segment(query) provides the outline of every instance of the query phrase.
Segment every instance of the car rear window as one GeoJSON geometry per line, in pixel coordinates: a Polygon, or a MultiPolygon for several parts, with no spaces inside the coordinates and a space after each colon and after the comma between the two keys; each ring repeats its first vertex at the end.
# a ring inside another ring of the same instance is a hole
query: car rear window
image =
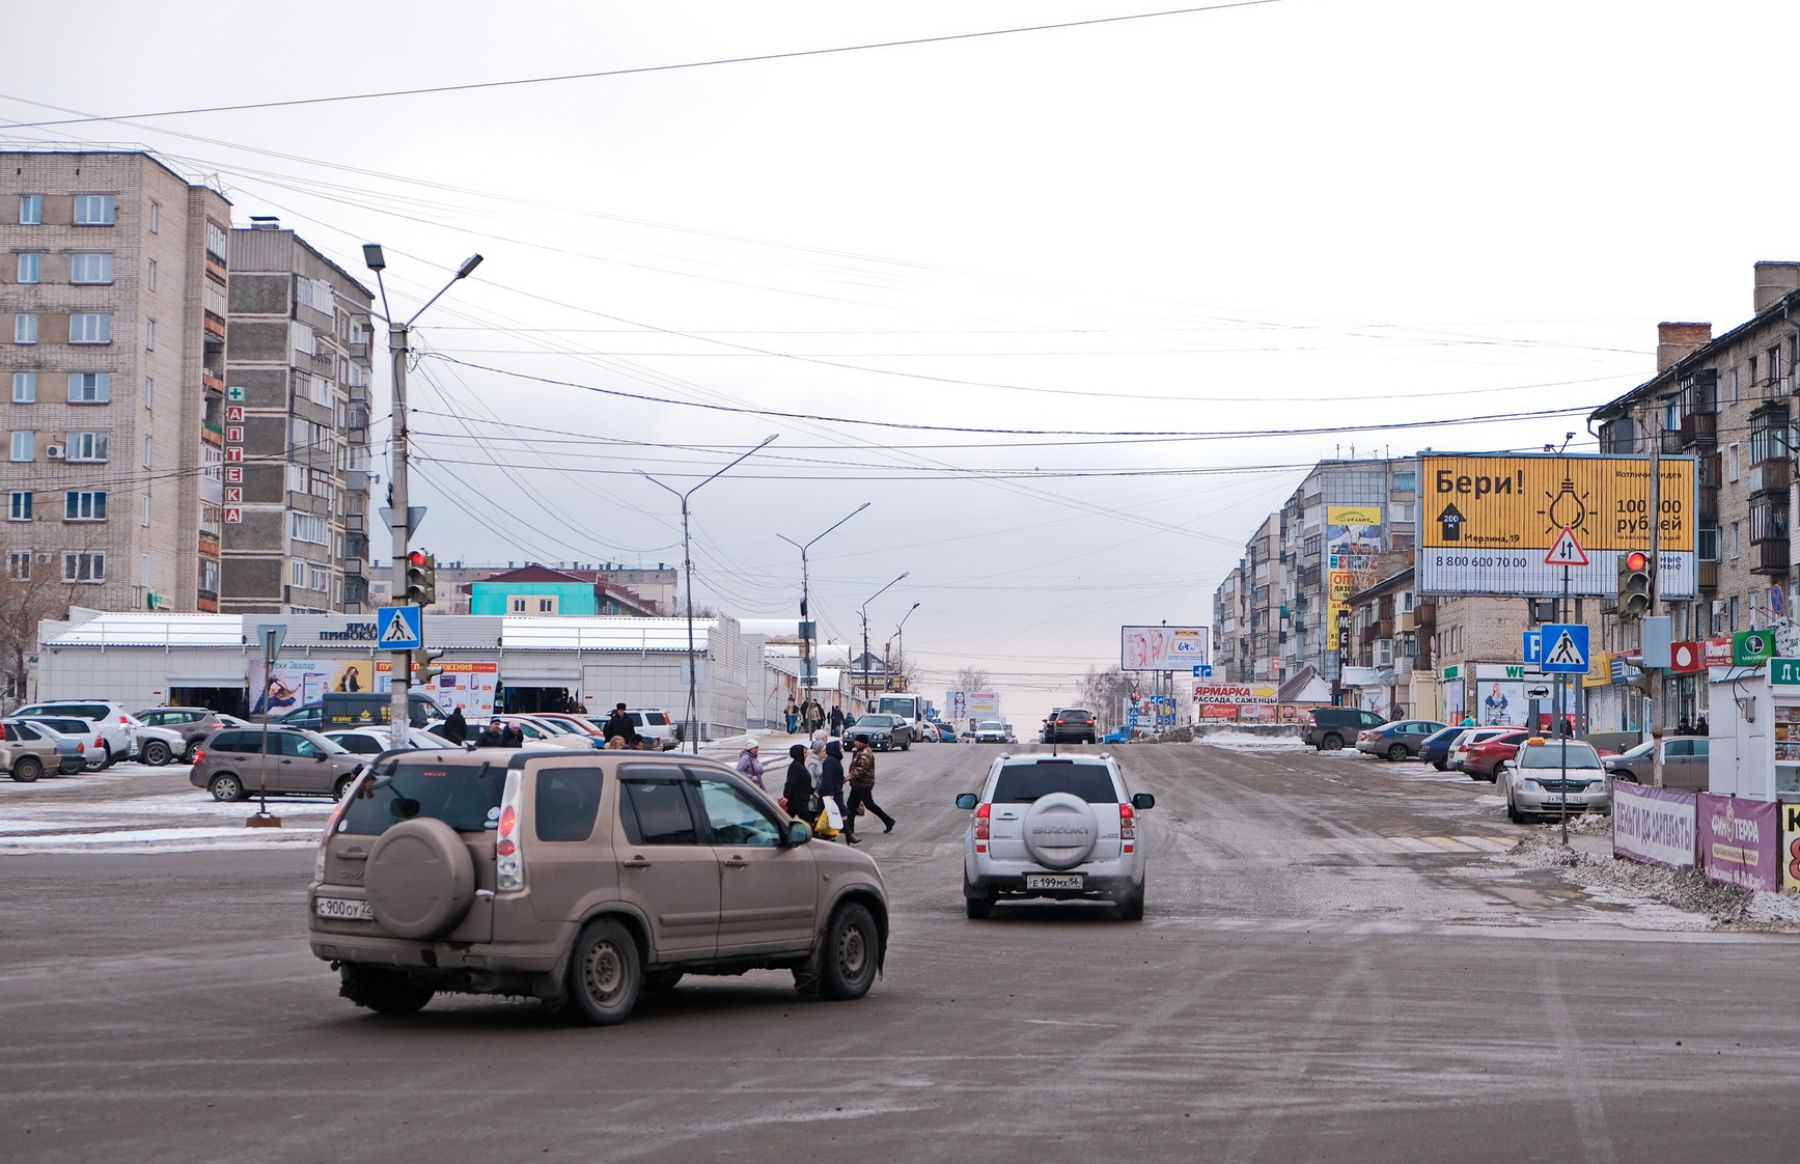
{"type": "Polygon", "coordinates": [[[669,722],[667,715],[661,712],[649,712],[644,715],[645,721],[649,724],[655,726],[666,726],[669,722]]]}
{"type": "Polygon", "coordinates": [[[601,795],[602,773],[598,768],[585,767],[539,769],[536,778],[536,838],[542,841],[586,841],[592,832],[601,795]]]}
{"type": "Polygon", "coordinates": [[[1058,718],[1067,720],[1072,719],[1092,719],[1092,713],[1086,710],[1077,708],[1068,708],[1058,713],[1058,718]]]}
{"type": "Polygon", "coordinates": [[[401,821],[423,817],[439,820],[458,832],[474,832],[496,828],[507,770],[490,764],[425,763],[400,761],[383,768],[372,782],[365,782],[346,810],[340,832],[377,836],[401,821]]]}
{"type": "Polygon", "coordinates": [[[998,774],[991,799],[995,803],[1031,803],[1048,794],[1060,792],[1073,794],[1092,804],[1118,803],[1118,799],[1109,770],[1100,764],[1007,763],[998,774]]]}

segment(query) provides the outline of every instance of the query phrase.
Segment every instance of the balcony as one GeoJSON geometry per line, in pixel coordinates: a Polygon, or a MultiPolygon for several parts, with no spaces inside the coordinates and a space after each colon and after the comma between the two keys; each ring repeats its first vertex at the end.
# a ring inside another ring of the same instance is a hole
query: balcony
{"type": "Polygon", "coordinates": [[[1716,443],[1717,429],[1717,414],[1710,412],[1691,413],[1682,417],[1679,430],[1681,447],[1685,448],[1700,444],[1711,445],[1716,443]]]}
{"type": "Polygon", "coordinates": [[[1664,429],[1661,433],[1662,453],[1666,455],[1675,455],[1684,452],[1687,446],[1684,442],[1681,429],[1664,429]]]}
{"type": "Polygon", "coordinates": [[[210,533],[204,529],[199,532],[197,540],[198,551],[202,556],[217,558],[220,553],[220,541],[217,533],[210,533]]]}
{"type": "Polygon", "coordinates": [[[1792,481],[1791,462],[1784,456],[1754,464],[1750,469],[1748,486],[1750,494],[1767,493],[1786,493],[1792,481]]]}
{"type": "Polygon", "coordinates": [[[222,344],[226,336],[226,319],[211,310],[203,311],[203,327],[208,344],[215,342],[222,344]]]}
{"type": "Polygon", "coordinates": [[[1703,484],[1698,491],[1698,525],[1702,528],[1714,528],[1718,526],[1719,502],[1717,489],[1708,487],[1703,484]]]}
{"type": "Polygon", "coordinates": [[[203,424],[202,438],[204,442],[216,446],[223,446],[223,430],[221,425],[207,419],[203,424]]]}
{"type": "Polygon", "coordinates": [[[1756,543],[1752,546],[1749,556],[1750,568],[1753,573],[1785,576],[1790,570],[1788,538],[1784,535],[1778,538],[1756,543]]]}
{"type": "Polygon", "coordinates": [[[210,371],[203,368],[201,375],[203,388],[206,392],[215,393],[222,395],[225,391],[225,384],[222,377],[210,371]]]}
{"type": "Polygon", "coordinates": [[[1719,563],[1715,561],[1699,561],[1698,566],[1698,585],[1701,590],[1710,591],[1716,591],[1718,585],[1719,563]]]}
{"type": "Polygon", "coordinates": [[[223,260],[209,252],[205,256],[205,274],[221,284],[226,284],[228,277],[228,269],[224,260],[223,260]]]}

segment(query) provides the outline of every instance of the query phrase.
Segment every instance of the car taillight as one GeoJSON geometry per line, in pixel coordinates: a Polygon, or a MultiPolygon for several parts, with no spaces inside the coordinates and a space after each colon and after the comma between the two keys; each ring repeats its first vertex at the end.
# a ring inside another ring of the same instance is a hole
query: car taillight
{"type": "Polygon", "coordinates": [[[78,753],[85,753],[85,743],[77,741],[76,749],[78,753]]]}
{"type": "Polygon", "coordinates": [[[976,849],[978,853],[987,851],[987,843],[990,838],[990,823],[991,804],[982,804],[977,807],[975,817],[975,833],[976,849]]]}
{"type": "Polygon", "coordinates": [[[194,763],[197,765],[205,761],[206,753],[205,749],[196,749],[194,753],[194,763]]]}
{"type": "Polygon", "coordinates": [[[508,773],[503,794],[496,839],[496,886],[499,891],[516,892],[525,889],[521,847],[520,814],[521,774],[517,769],[508,773]]]}
{"type": "Polygon", "coordinates": [[[1057,726],[1066,726],[1065,720],[1058,718],[1055,722],[1057,726]]]}
{"type": "Polygon", "coordinates": [[[1133,852],[1136,837],[1135,818],[1135,812],[1133,806],[1122,802],[1119,806],[1120,828],[1120,837],[1123,844],[1123,852],[1128,854],[1133,852]]]}
{"type": "Polygon", "coordinates": [[[129,716],[121,714],[119,717],[119,723],[123,725],[129,725],[131,721],[129,716]]]}

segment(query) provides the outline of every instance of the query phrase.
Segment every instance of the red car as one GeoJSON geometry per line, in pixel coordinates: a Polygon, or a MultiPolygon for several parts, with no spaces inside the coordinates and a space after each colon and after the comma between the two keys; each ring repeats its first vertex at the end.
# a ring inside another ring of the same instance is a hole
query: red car
{"type": "Polygon", "coordinates": [[[1469,749],[1464,765],[1465,772],[1471,777],[1496,782],[1498,765],[1515,757],[1521,744],[1527,740],[1533,738],[1534,733],[1524,730],[1514,730],[1475,745],[1469,749]]]}

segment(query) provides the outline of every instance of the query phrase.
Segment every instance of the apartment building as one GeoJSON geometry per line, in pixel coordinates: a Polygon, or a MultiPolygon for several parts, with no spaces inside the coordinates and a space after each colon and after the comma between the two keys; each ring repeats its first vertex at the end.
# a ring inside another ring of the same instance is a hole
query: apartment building
{"type": "MultiPolygon", "coordinates": [[[[1789,590],[1796,560],[1788,526],[1794,509],[1793,436],[1796,361],[1800,359],[1800,262],[1763,261],[1754,265],[1752,318],[1716,338],[1709,323],[1659,323],[1656,374],[1591,415],[1590,427],[1597,425],[1602,452],[1645,454],[1658,441],[1663,453],[1698,458],[1698,598],[1662,603],[1657,613],[1669,614],[1676,640],[1696,640],[1769,625],[1789,590]]],[[[1705,675],[1667,675],[1661,703],[1670,721],[1707,710],[1705,675]]],[[[1608,613],[1601,621],[1601,650],[1629,655],[1638,648],[1637,624],[1621,624],[1608,613]]]]}
{"type": "Polygon", "coordinates": [[[1216,679],[1235,682],[1280,679],[1279,637],[1286,609],[1286,596],[1279,564],[1282,527],[1281,513],[1269,514],[1246,545],[1243,556],[1214,594],[1213,655],[1216,679]]]}
{"type": "Polygon", "coordinates": [[[366,613],[370,605],[370,346],[373,294],[332,260],[273,218],[253,218],[253,227],[230,231],[232,271],[222,425],[207,424],[206,440],[219,446],[224,460],[222,609],[227,613],[366,613]]]}
{"type": "Polygon", "coordinates": [[[69,602],[100,609],[219,610],[223,471],[217,443],[226,345],[230,202],[215,190],[193,183],[146,152],[0,150],[0,383],[6,387],[8,457],[0,462],[0,491],[8,496],[8,515],[0,536],[9,576],[42,581],[46,573],[68,586],[69,602]]]}

